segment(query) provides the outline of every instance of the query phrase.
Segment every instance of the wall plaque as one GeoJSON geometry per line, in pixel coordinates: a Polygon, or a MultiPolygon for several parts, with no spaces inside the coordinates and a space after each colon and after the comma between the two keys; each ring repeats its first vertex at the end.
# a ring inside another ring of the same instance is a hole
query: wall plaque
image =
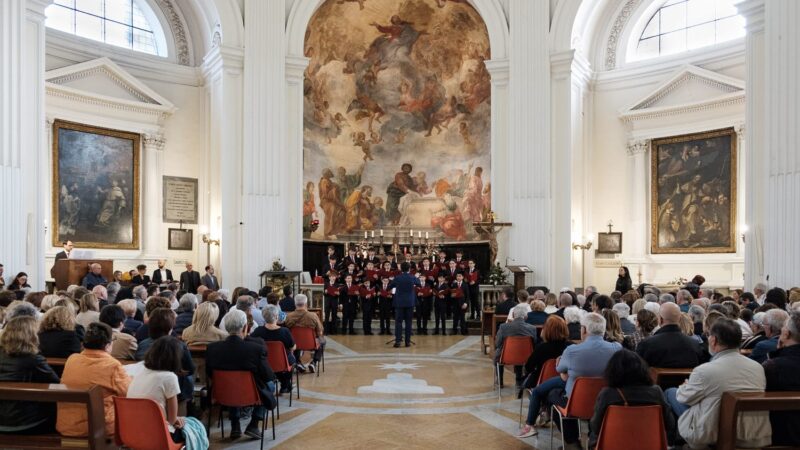
{"type": "Polygon", "coordinates": [[[198,224],[198,179],[191,178],[163,176],[163,222],[168,223],[198,224]]]}

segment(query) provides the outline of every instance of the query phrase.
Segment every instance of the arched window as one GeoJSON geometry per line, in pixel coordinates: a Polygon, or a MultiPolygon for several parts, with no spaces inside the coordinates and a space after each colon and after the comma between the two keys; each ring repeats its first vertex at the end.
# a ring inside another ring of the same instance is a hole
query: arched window
{"type": "Polygon", "coordinates": [[[57,0],[46,9],[46,26],[55,29],[82,37],[133,50],[160,56],[167,56],[167,48],[163,32],[155,15],[147,3],[139,0],[57,0]]]}
{"type": "Polygon", "coordinates": [[[735,39],[745,35],[745,19],[738,15],[733,0],[668,0],[651,16],[639,38],[633,60],[640,60],[687,51],[735,39]]]}

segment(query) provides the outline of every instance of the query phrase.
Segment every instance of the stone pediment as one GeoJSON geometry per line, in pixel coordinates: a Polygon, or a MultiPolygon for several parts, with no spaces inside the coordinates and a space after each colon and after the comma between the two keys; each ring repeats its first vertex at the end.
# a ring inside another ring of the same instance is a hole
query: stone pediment
{"type": "Polygon", "coordinates": [[[745,82],[741,80],[694,66],[688,65],[682,67],[661,84],[653,91],[642,98],[623,111],[620,116],[624,121],[630,121],[638,119],[684,112],[688,112],[728,105],[734,103],[744,102],[745,92],[745,82]]]}
{"type": "Polygon", "coordinates": [[[121,104],[131,107],[136,107],[170,114],[176,110],[173,104],[106,57],[93,60],[49,71],[45,75],[46,86],[49,93],[58,93],[62,96],[92,98],[97,102],[109,104],[121,104]]]}

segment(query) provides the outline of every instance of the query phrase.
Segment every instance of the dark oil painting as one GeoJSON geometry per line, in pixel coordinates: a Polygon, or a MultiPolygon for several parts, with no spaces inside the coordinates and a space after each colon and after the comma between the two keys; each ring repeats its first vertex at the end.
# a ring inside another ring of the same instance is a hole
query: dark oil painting
{"type": "Polygon", "coordinates": [[[55,121],[53,128],[53,246],[59,246],[62,241],[71,240],[79,248],[139,249],[139,167],[140,135],[136,134],[61,121],[55,121]]]}

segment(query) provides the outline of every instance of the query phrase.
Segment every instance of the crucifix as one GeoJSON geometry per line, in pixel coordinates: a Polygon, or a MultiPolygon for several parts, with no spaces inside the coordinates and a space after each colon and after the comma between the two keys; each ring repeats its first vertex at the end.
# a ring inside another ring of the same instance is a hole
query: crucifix
{"type": "Polygon", "coordinates": [[[493,265],[495,264],[498,251],[497,237],[497,233],[506,227],[510,227],[513,224],[509,222],[495,222],[495,214],[493,211],[489,211],[486,217],[488,220],[477,222],[473,222],[473,226],[476,232],[489,241],[490,249],[490,264],[493,265]]]}

